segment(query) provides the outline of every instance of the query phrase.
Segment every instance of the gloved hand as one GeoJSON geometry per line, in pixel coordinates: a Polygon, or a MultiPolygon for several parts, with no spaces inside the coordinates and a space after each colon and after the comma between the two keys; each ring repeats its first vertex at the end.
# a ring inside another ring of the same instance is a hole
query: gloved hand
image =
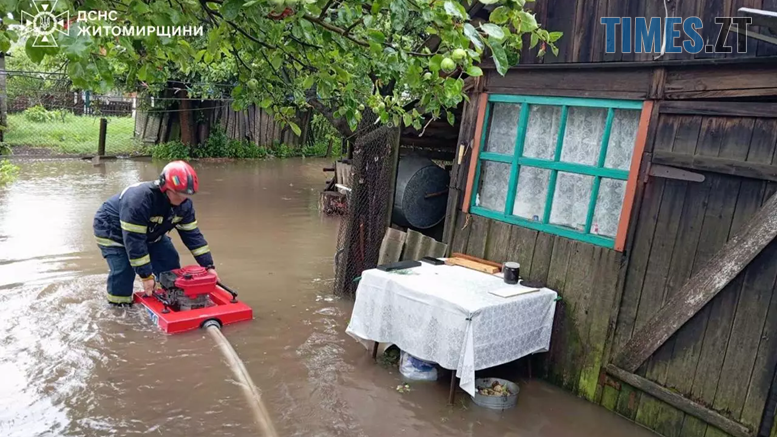
{"type": "Polygon", "coordinates": [[[209,271],[207,272],[216,276],[217,281],[220,281],[220,279],[215,269],[216,268],[211,268],[206,271],[209,271]]]}
{"type": "Polygon", "coordinates": [[[144,292],[146,296],[150,296],[152,295],[155,288],[156,282],[153,276],[149,278],[143,279],[142,283],[143,285],[144,292]]]}

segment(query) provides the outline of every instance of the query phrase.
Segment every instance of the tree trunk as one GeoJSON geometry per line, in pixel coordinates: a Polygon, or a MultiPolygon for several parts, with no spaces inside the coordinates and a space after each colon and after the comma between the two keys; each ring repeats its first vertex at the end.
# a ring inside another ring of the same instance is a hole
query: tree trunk
{"type": "Polygon", "coordinates": [[[184,145],[191,146],[196,145],[196,137],[197,135],[196,126],[193,119],[192,108],[192,101],[188,99],[188,94],[186,91],[182,91],[183,94],[180,101],[180,113],[181,141],[184,145]]]}

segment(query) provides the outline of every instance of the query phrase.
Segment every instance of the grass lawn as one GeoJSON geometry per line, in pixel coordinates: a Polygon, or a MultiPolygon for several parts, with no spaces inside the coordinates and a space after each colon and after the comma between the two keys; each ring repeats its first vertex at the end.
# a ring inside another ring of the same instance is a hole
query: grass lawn
{"type": "MultiPolygon", "coordinates": [[[[11,146],[49,147],[66,154],[91,154],[97,152],[99,132],[99,117],[67,115],[64,122],[60,120],[51,122],[33,122],[25,118],[23,114],[8,114],[8,128],[5,132],[5,143],[11,146]]],[[[138,144],[133,137],[135,120],[131,117],[108,117],[106,145],[106,154],[126,153],[138,150],[138,144]]]]}

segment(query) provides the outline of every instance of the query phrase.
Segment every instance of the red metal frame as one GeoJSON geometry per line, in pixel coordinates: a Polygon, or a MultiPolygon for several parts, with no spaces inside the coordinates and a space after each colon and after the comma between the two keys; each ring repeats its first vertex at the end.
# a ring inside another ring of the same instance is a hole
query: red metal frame
{"type": "Polygon", "coordinates": [[[195,330],[201,327],[203,323],[209,320],[217,320],[222,326],[243,321],[247,321],[253,318],[252,308],[242,302],[231,303],[232,295],[217,285],[209,294],[211,299],[216,305],[211,307],[184,311],[175,311],[171,310],[167,313],[163,313],[164,305],[154,297],[147,297],[141,292],[135,292],[134,301],[143,305],[156,325],[166,333],[172,334],[195,330]]]}

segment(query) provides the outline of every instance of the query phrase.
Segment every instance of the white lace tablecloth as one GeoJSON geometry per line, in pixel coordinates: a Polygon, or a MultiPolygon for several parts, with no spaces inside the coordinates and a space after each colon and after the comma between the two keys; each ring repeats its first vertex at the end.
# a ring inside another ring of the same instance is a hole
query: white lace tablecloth
{"type": "Polygon", "coordinates": [[[549,351],[557,293],[547,288],[523,295],[507,298],[491,295],[489,291],[512,286],[503,282],[502,278],[461,267],[444,265],[438,266],[423,263],[418,267],[401,272],[389,273],[375,269],[364,271],[360,281],[350,322],[345,331],[355,339],[395,344],[402,350],[420,359],[437,363],[444,368],[454,370],[460,379],[460,386],[472,396],[475,392],[475,371],[510,362],[530,354],[549,351]]]}

